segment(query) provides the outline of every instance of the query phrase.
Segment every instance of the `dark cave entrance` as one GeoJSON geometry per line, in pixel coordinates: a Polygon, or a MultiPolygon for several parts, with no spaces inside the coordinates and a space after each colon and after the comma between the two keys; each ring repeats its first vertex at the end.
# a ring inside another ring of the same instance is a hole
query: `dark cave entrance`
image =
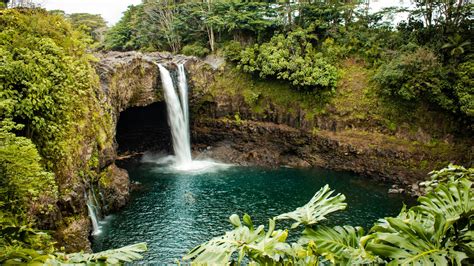
{"type": "Polygon", "coordinates": [[[118,144],[118,154],[130,154],[139,153],[147,151],[157,152],[160,151],[165,151],[169,152],[172,149],[170,128],[167,122],[167,117],[166,102],[158,102],[144,107],[131,107],[120,113],[120,116],[117,124],[116,133],[116,140],[118,144]]]}

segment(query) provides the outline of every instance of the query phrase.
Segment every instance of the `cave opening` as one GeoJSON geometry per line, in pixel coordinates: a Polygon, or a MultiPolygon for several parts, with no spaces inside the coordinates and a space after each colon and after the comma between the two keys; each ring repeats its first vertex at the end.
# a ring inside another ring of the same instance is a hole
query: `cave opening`
{"type": "Polygon", "coordinates": [[[166,102],[157,102],[147,106],[141,107],[131,107],[121,112],[118,121],[116,131],[116,140],[118,144],[118,154],[135,154],[147,151],[155,152],[162,151],[170,152],[172,149],[170,128],[167,122],[167,117],[166,102]]]}

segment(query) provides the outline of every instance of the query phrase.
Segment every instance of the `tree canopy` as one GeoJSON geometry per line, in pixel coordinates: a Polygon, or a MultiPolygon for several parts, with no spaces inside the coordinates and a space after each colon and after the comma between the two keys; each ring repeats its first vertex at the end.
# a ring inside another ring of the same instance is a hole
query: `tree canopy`
{"type": "Polygon", "coordinates": [[[334,89],[337,82],[338,62],[349,56],[363,58],[376,72],[374,80],[380,87],[382,94],[395,99],[410,102],[425,102],[469,120],[473,117],[474,91],[470,81],[472,73],[472,19],[473,5],[465,1],[426,1],[416,0],[413,9],[389,8],[377,13],[369,13],[363,1],[332,1],[328,0],[295,2],[279,1],[200,1],[144,0],[141,4],[129,7],[122,19],[106,34],[105,49],[120,50],[142,50],[146,51],[163,50],[191,55],[205,56],[209,53],[223,53],[228,59],[237,63],[243,70],[265,78],[286,80],[298,88],[319,90],[334,89]],[[397,25],[392,25],[389,19],[401,13],[408,14],[408,18],[397,25]]]}

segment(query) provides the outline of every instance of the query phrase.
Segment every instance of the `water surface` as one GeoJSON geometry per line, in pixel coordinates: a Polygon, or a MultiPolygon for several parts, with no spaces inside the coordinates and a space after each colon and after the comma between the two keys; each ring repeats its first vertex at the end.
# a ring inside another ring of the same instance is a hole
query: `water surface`
{"type": "Polygon", "coordinates": [[[102,234],[93,238],[93,251],[99,251],[144,241],[148,244],[149,250],[145,255],[145,262],[162,263],[171,263],[180,258],[193,247],[232,228],[227,219],[233,213],[241,214],[249,213],[256,224],[267,224],[267,219],[282,213],[290,211],[307,203],[316,192],[327,183],[338,192],[346,195],[348,205],[347,209],[328,216],[327,225],[358,225],[368,228],[379,218],[398,214],[403,202],[411,200],[400,195],[387,195],[388,185],[377,185],[372,181],[352,173],[331,171],[320,169],[292,169],[288,168],[270,169],[251,167],[232,167],[213,172],[194,174],[172,172],[151,163],[134,163],[126,166],[132,180],[141,182],[141,188],[132,193],[130,202],[124,209],[110,217],[102,229],[102,234]]]}

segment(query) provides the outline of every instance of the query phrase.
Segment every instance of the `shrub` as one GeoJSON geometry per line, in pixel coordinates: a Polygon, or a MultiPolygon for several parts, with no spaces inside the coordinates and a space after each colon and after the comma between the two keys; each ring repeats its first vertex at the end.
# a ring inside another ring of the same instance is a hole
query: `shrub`
{"type": "Polygon", "coordinates": [[[379,84],[382,92],[386,95],[408,101],[423,101],[431,103],[451,112],[463,114],[465,116],[474,116],[474,88],[473,77],[474,63],[470,60],[459,65],[447,66],[443,66],[434,53],[426,48],[419,47],[415,48],[407,46],[407,49],[387,63],[379,67],[374,77],[375,82],[379,84]]]}
{"type": "Polygon", "coordinates": [[[291,32],[286,35],[282,34],[276,35],[268,42],[245,49],[241,54],[240,66],[245,72],[256,73],[262,78],[269,77],[290,81],[295,87],[312,88],[325,88],[334,89],[338,78],[338,73],[337,68],[327,62],[322,53],[318,52],[313,46],[316,37],[305,30],[300,29],[291,32]]]}
{"type": "Polygon", "coordinates": [[[184,46],[181,51],[182,53],[186,55],[191,56],[203,57],[209,54],[210,50],[202,45],[198,43],[192,43],[194,44],[189,44],[184,46]]]}
{"type": "Polygon", "coordinates": [[[2,217],[5,211],[11,213],[24,220],[28,220],[32,221],[34,214],[45,213],[51,209],[51,205],[56,203],[57,197],[57,188],[53,173],[46,171],[41,163],[41,158],[35,146],[30,139],[22,137],[18,137],[14,134],[6,131],[11,124],[9,126],[4,120],[1,124],[0,135],[0,205],[2,209],[0,213],[2,217]]]}
{"type": "Polygon", "coordinates": [[[332,38],[326,38],[322,44],[321,49],[325,59],[332,63],[335,63],[339,61],[348,55],[348,49],[345,47],[336,43],[334,39],[332,38]]]}
{"type": "Polygon", "coordinates": [[[460,111],[470,117],[474,117],[474,61],[472,60],[467,61],[467,62],[460,64],[456,72],[457,80],[454,89],[455,95],[459,101],[460,111]]]}
{"type": "Polygon", "coordinates": [[[228,60],[233,61],[239,61],[241,58],[241,53],[243,49],[242,45],[237,41],[230,41],[226,43],[225,43],[223,47],[223,51],[224,55],[228,60]]]}
{"type": "Polygon", "coordinates": [[[455,100],[450,95],[451,88],[448,79],[448,72],[441,64],[433,52],[425,48],[418,48],[414,51],[405,52],[380,67],[374,77],[374,79],[380,86],[383,93],[390,96],[394,96],[407,101],[417,101],[422,100],[436,104],[447,110],[455,111],[456,107],[455,100]]]}

